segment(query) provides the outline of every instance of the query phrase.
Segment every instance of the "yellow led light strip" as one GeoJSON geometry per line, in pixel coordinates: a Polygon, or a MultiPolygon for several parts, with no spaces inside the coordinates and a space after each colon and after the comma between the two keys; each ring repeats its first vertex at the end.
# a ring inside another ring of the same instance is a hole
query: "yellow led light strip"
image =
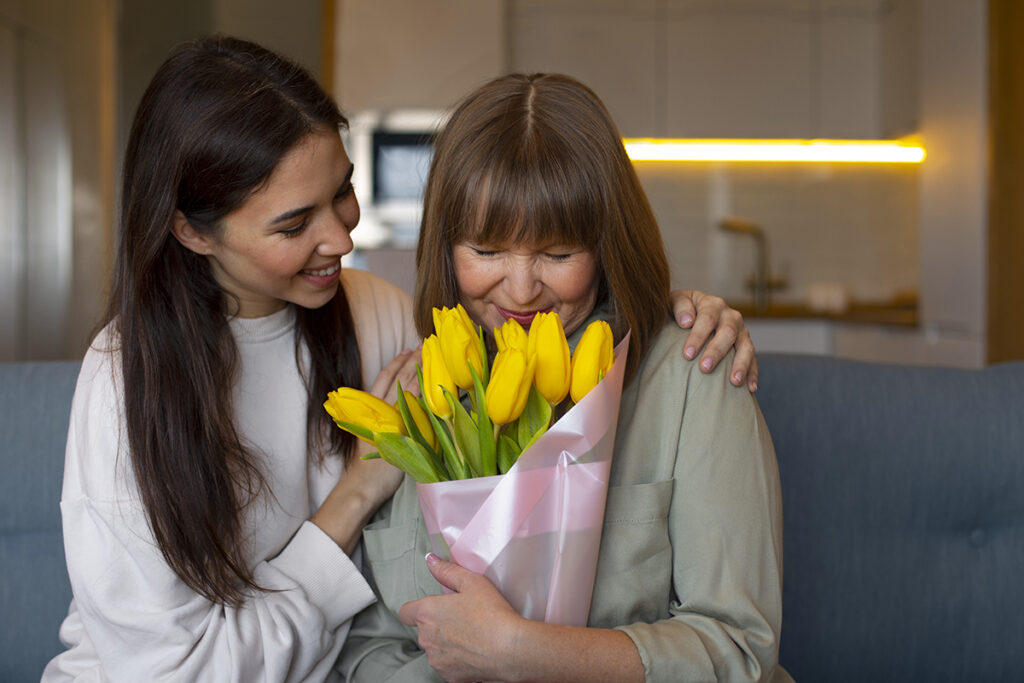
{"type": "Polygon", "coordinates": [[[680,139],[624,138],[627,153],[633,161],[694,161],[773,162],[853,162],[876,163],[920,163],[925,157],[925,149],[920,145],[907,141],[796,140],[680,139]]]}

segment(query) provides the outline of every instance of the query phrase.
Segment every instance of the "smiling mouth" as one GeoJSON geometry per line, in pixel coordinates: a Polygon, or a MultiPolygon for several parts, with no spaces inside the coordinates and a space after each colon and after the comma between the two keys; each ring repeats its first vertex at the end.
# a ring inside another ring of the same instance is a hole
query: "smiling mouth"
{"type": "Polygon", "coordinates": [[[315,270],[309,269],[301,271],[304,274],[320,277],[327,277],[336,274],[341,268],[340,259],[338,261],[324,268],[315,270]]]}
{"type": "Polygon", "coordinates": [[[553,310],[551,307],[525,312],[511,311],[495,305],[500,315],[506,320],[513,319],[525,327],[529,326],[537,313],[553,310]]]}

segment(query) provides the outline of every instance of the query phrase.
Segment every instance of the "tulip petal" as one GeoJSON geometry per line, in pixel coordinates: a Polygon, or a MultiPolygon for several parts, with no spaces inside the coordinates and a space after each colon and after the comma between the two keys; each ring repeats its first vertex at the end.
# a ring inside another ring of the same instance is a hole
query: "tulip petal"
{"type": "Polygon", "coordinates": [[[603,377],[610,369],[614,361],[613,337],[610,325],[604,321],[595,321],[589,325],[579,340],[572,358],[572,375],[570,389],[570,394],[574,402],[579,402],[603,377]]]}
{"type": "Polygon", "coordinates": [[[441,418],[446,418],[450,416],[450,409],[444,397],[444,389],[453,393],[457,390],[445,363],[439,340],[436,335],[432,335],[423,340],[422,352],[421,393],[432,413],[441,418]]]}
{"type": "Polygon", "coordinates": [[[527,353],[538,358],[534,382],[544,397],[551,403],[556,405],[562,401],[569,392],[571,376],[570,352],[560,318],[556,312],[543,312],[536,315],[529,331],[527,353]]]}
{"type": "Polygon", "coordinates": [[[337,426],[344,430],[349,432],[364,441],[372,445],[375,445],[373,433],[372,431],[359,425],[341,420],[334,419],[334,421],[337,426]]]}
{"type": "Polygon", "coordinates": [[[499,328],[495,328],[495,339],[499,352],[508,347],[523,349],[524,351],[528,350],[528,335],[521,325],[514,319],[510,318],[499,328]]]}
{"type": "MultiPolygon", "coordinates": [[[[363,433],[352,432],[365,441],[369,441],[365,432],[381,432],[404,433],[405,426],[399,411],[382,399],[367,392],[349,387],[341,387],[328,393],[327,401],[322,405],[335,422],[355,425],[362,428],[363,433]]],[[[345,426],[346,431],[352,431],[345,426]]]]}
{"type": "Polygon", "coordinates": [[[524,408],[535,369],[535,358],[531,357],[527,360],[525,352],[515,348],[508,348],[496,356],[492,369],[491,378],[486,388],[485,397],[486,408],[489,418],[496,424],[506,424],[516,419],[524,408]]]}
{"type": "Polygon", "coordinates": [[[472,378],[468,367],[474,367],[479,374],[484,364],[485,352],[481,351],[479,329],[473,324],[465,310],[460,305],[453,309],[445,308],[433,310],[437,338],[440,340],[440,349],[450,374],[456,385],[467,390],[472,389],[472,378]]]}

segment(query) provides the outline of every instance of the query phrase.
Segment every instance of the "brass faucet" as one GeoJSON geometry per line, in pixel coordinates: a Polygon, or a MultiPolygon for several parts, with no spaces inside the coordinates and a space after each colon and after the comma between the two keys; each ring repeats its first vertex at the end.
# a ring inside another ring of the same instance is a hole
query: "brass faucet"
{"type": "Polygon", "coordinates": [[[754,307],[756,311],[766,310],[769,305],[771,291],[775,289],[783,289],[789,285],[785,277],[777,276],[769,276],[768,271],[768,253],[767,238],[762,228],[752,221],[737,217],[726,217],[718,223],[720,228],[733,233],[749,235],[754,239],[756,248],[755,263],[755,272],[747,281],[747,287],[752,290],[754,307]]]}

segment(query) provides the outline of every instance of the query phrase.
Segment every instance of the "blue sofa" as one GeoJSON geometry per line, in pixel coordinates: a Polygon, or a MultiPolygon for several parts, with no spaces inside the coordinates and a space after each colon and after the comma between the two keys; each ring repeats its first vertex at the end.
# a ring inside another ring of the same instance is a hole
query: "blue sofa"
{"type": "MultiPolygon", "coordinates": [[[[818,357],[762,354],[759,400],[774,439],[781,472],[785,519],[784,621],[781,660],[797,681],[894,681],[965,682],[1024,681],[1024,659],[1017,654],[1024,639],[1024,363],[1005,364],[978,371],[872,364],[818,357]]],[[[0,364],[0,652],[0,682],[36,681],[46,661],[61,648],[56,634],[70,598],[61,537],[59,507],[64,439],[78,363],[0,364]]]]}

